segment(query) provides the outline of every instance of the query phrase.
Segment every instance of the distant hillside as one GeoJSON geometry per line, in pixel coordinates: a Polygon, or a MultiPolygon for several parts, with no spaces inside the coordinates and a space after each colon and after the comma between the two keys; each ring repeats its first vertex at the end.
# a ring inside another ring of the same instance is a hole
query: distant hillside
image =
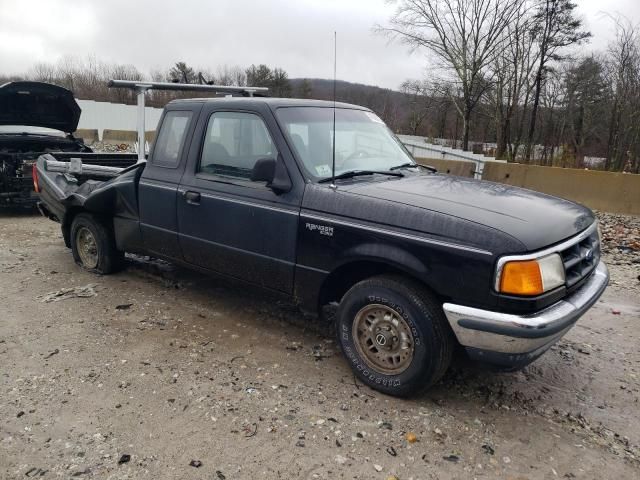
{"type": "MultiPolygon", "coordinates": [[[[448,136],[455,131],[455,114],[450,102],[442,99],[430,99],[390,89],[339,80],[336,84],[336,100],[368,107],[378,114],[394,132],[409,134],[440,137],[448,136]]],[[[290,80],[292,97],[328,100],[333,99],[333,81],[329,79],[295,78],[290,80]]]]}
{"type": "MultiPolygon", "coordinates": [[[[345,81],[341,80],[336,80],[336,93],[340,101],[345,101],[343,97],[362,97],[362,98],[378,96],[382,96],[390,94],[401,98],[406,96],[402,92],[370,85],[345,81]]],[[[289,79],[295,96],[300,96],[302,87],[305,80],[310,85],[314,98],[323,99],[331,99],[333,92],[333,80],[327,79],[310,78],[306,79],[300,78],[289,79]]]]}

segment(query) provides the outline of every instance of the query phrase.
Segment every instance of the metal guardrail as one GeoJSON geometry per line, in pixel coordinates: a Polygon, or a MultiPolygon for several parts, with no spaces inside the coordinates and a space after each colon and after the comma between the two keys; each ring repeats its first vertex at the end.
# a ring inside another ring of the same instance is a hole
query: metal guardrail
{"type": "Polygon", "coordinates": [[[474,162],[475,166],[474,173],[474,178],[481,179],[484,168],[485,162],[490,161],[497,161],[502,163],[506,162],[490,157],[486,157],[482,155],[433,144],[427,143],[425,137],[417,137],[405,135],[398,135],[398,137],[411,153],[415,157],[425,156],[427,158],[436,158],[444,160],[463,161],[467,161],[474,162]]]}

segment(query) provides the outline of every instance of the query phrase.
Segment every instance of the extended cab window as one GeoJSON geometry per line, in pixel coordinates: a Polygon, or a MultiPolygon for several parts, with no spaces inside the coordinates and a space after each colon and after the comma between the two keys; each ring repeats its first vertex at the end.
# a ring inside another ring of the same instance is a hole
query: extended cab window
{"type": "Polygon", "coordinates": [[[239,112],[216,112],[210,117],[204,141],[199,171],[205,173],[235,177],[249,180],[256,161],[263,158],[276,158],[278,153],[266,126],[261,118],[255,114],[239,112]]]}
{"type": "Polygon", "coordinates": [[[170,111],[165,116],[158,134],[153,154],[152,163],[159,166],[171,168],[176,168],[180,159],[180,154],[184,144],[188,126],[191,119],[192,113],[188,111],[170,111]]]}

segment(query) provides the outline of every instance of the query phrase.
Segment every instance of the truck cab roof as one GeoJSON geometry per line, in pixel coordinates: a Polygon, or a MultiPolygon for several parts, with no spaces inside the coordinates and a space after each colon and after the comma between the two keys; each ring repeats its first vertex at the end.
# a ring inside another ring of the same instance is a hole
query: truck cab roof
{"type": "Polygon", "coordinates": [[[301,99],[270,97],[214,97],[212,98],[202,98],[180,99],[173,100],[167,104],[172,106],[189,105],[195,103],[221,103],[232,104],[235,106],[241,105],[248,106],[267,105],[273,109],[284,107],[306,107],[335,108],[358,109],[356,110],[371,111],[368,108],[361,106],[346,103],[321,100],[301,99]]]}

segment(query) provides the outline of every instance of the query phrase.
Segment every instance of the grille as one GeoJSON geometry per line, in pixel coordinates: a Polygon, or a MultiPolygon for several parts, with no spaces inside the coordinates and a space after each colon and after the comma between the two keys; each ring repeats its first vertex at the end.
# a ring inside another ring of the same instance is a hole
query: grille
{"type": "Polygon", "coordinates": [[[567,289],[578,286],[595,268],[598,264],[601,254],[600,247],[600,243],[597,231],[596,229],[589,236],[560,252],[565,267],[566,285],[567,289]]]}

